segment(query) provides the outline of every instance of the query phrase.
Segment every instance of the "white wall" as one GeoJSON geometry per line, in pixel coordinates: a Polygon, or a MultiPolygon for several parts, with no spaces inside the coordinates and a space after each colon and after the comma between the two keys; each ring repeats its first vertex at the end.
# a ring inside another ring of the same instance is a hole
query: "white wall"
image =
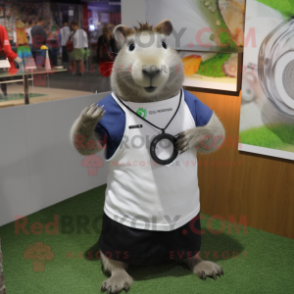
{"type": "Polygon", "coordinates": [[[89,176],[87,167],[83,167],[81,163],[83,159],[70,143],[69,138],[70,129],[73,123],[85,106],[95,103],[109,94],[108,92],[93,95],[37,104],[20,106],[0,109],[0,226],[14,220],[17,215],[27,215],[59,202],[105,183],[108,171],[102,150],[99,154],[104,162],[104,168],[98,168],[97,176],[89,176]]]}
{"type": "MultiPolygon", "coordinates": [[[[203,17],[201,12],[197,6],[197,0],[147,0],[145,10],[146,18],[150,24],[154,26],[160,22],[164,19],[168,19],[172,22],[174,29],[173,33],[168,39],[168,44],[174,48],[178,48],[187,46],[189,44],[200,45],[198,40],[196,40],[196,36],[199,31],[204,28],[210,27],[203,17]]],[[[211,44],[210,35],[212,34],[207,32],[200,35],[202,42],[211,44]]]]}
{"type": "Polygon", "coordinates": [[[145,10],[145,0],[122,0],[121,3],[121,14],[122,24],[133,27],[134,26],[138,24],[138,20],[140,22],[146,23],[145,10]]]}

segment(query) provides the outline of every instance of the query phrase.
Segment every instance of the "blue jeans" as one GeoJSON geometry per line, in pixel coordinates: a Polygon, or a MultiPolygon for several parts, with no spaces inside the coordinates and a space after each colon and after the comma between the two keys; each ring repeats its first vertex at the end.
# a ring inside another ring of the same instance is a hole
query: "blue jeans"
{"type": "Polygon", "coordinates": [[[33,49],[32,52],[37,67],[41,67],[44,66],[45,62],[46,54],[46,50],[39,50],[33,49]]]}

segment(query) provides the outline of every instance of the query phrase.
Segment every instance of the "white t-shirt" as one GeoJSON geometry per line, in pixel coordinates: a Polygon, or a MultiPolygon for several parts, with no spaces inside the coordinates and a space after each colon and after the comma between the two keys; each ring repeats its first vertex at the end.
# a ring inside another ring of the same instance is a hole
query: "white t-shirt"
{"type": "Polygon", "coordinates": [[[86,32],[82,29],[78,29],[74,34],[72,38],[73,43],[73,47],[76,49],[88,48],[88,38],[86,32]]]}
{"type": "Polygon", "coordinates": [[[178,106],[180,97],[180,92],[179,94],[172,98],[165,100],[157,102],[145,103],[140,103],[128,102],[124,101],[125,104],[132,109],[132,110],[140,115],[146,120],[161,128],[165,128],[167,124],[168,124],[175,112],[178,106]]]}
{"type": "MultiPolygon", "coordinates": [[[[162,231],[168,231],[176,229],[185,224],[198,214],[200,210],[196,149],[192,148],[186,152],[178,156],[172,164],[166,165],[160,165],[153,162],[150,153],[150,141],[161,132],[126,108],[112,92],[113,98],[121,108],[126,118],[124,137],[114,154],[108,159],[110,171],[108,177],[104,212],[112,219],[124,225],[139,229],[162,231]]],[[[169,100],[151,103],[126,103],[136,111],[141,108],[139,112],[146,115],[146,119],[160,127],[164,128],[175,112],[179,104],[179,95],[169,100]]],[[[185,101],[184,91],[183,93],[179,110],[165,132],[174,136],[183,131],[195,127],[195,122],[185,101]]]]}
{"type": "Polygon", "coordinates": [[[28,40],[29,44],[32,44],[32,38],[31,31],[32,27],[29,28],[28,29],[27,27],[26,32],[28,36],[28,40]]]}
{"type": "Polygon", "coordinates": [[[70,32],[70,30],[68,26],[65,26],[60,29],[61,42],[61,46],[66,46],[67,42],[69,38],[70,32]]]}

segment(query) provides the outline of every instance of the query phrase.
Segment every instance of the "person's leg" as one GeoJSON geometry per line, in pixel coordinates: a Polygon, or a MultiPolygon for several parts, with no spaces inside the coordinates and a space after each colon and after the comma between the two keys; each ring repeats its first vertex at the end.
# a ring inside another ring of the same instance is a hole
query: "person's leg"
{"type": "Polygon", "coordinates": [[[58,52],[55,48],[54,53],[52,58],[52,62],[53,66],[57,66],[58,64],[58,52]]]}
{"type": "Polygon", "coordinates": [[[67,51],[66,46],[63,46],[62,49],[62,62],[65,69],[69,61],[69,57],[67,51]]]}
{"type": "Polygon", "coordinates": [[[32,51],[32,56],[35,60],[36,56],[36,52],[32,47],[31,53],[32,51]]]}
{"type": "Polygon", "coordinates": [[[60,49],[50,48],[49,49],[49,58],[51,66],[51,67],[53,66],[57,66],[57,60],[58,50],[60,49]]]}
{"type": "Polygon", "coordinates": [[[73,60],[72,63],[72,73],[75,74],[77,70],[76,68],[77,66],[76,60],[73,60]]]}
{"type": "Polygon", "coordinates": [[[39,50],[35,52],[35,60],[37,68],[41,69],[41,67],[42,69],[45,63],[46,51],[47,50],[39,50]]]}
{"type": "Polygon", "coordinates": [[[73,67],[72,63],[73,65],[73,61],[70,53],[69,58],[68,67],[68,71],[69,73],[72,72],[72,67],[73,67]]]}
{"type": "Polygon", "coordinates": [[[8,98],[7,97],[7,84],[3,83],[1,83],[1,89],[3,93],[4,99],[8,98]]]}
{"type": "Polygon", "coordinates": [[[65,48],[67,47],[63,46],[62,47],[62,63],[66,63],[66,59],[65,56],[66,50],[65,52],[66,49],[65,48]]]}
{"type": "Polygon", "coordinates": [[[85,73],[85,69],[84,62],[83,60],[80,60],[79,63],[80,74],[84,75],[83,74],[85,73]]]}
{"type": "Polygon", "coordinates": [[[37,52],[34,48],[32,51],[32,56],[34,60],[35,65],[38,69],[37,60],[37,52]]]}

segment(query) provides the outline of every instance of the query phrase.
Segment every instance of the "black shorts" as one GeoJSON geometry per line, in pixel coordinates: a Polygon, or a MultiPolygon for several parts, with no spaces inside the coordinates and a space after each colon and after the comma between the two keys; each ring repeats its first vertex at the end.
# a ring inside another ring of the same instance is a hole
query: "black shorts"
{"type": "Polygon", "coordinates": [[[200,222],[200,216],[199,214],[190,221],[181,227],[171,231],[153,231],[130,228],[111,219],[104,213],[103,218],[102,231],[98,243],[98,245],[102,253],[108,258],[125,262],[131,264],[144,266],[157,264],[168,261],[188,259],[196,255],[200,250],[201,245],[200,222]]]}

